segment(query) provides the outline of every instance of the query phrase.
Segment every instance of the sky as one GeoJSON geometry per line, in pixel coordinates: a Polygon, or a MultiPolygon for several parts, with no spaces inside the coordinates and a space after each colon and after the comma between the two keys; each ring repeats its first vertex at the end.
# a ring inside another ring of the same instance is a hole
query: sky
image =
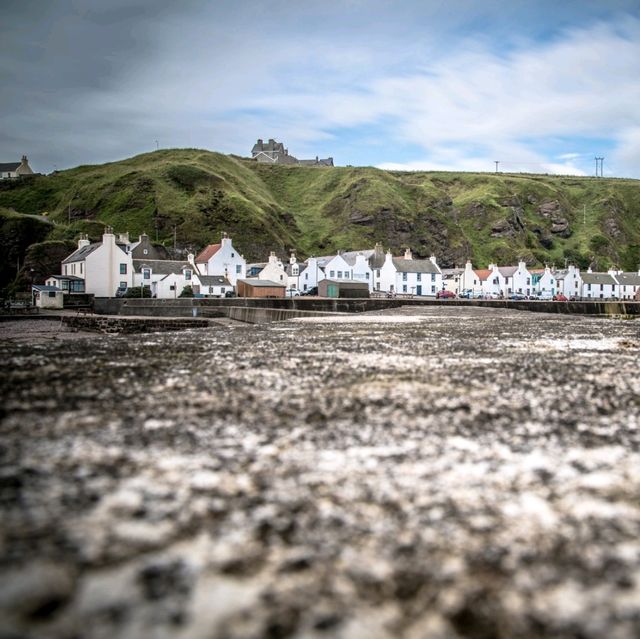
{"type": "Polygon", "coordinates": [[[585,175],[595,174],[595,156],[603,157],[604,176],[640,178],[640,2],[636,0],[325,0],[313,3],[302,0],[3,0],[0,24],[0,162],[16,161],[26,153],[33,169],[40,172],[118,160],[158,148],[193,147],[248,156],[257,138],[281,140],[296,158],[333,157],[336,164],[410,170],[494,171],[498,170],[585,175]]]}

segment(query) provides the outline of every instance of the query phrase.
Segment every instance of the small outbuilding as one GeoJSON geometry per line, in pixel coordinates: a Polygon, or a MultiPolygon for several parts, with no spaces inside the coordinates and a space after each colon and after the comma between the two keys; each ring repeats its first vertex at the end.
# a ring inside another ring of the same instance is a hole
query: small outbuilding
{"type": "Polygon", "coordinates": [[[322,297],[339,298],[369,298],[369,284],[366,282],[335,280],[325,279],[318,282],[318,295],[322,297]]]}
{"type": "Polygon", "coordinates": [[[32,295],[33,305],[38,308],[43,308],[62,309],[64,304],[64,292],[56,287],[45,285],[32,285],[32,295]]]}
{"type": "Polygon", "coordinates": [[[238,297],[265,298],[285,298],[286,285],[268,280],[264,280],[257,278],[251,278],[249,279],[238,279],[236,286],[236,293],[238,297]]]}

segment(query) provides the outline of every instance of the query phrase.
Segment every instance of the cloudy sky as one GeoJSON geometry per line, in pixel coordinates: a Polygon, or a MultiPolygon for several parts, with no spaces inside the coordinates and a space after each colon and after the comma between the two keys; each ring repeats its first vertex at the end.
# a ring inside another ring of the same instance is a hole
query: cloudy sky
{"type": "Polygon", "coordinates": [[[329,0],[314,3],[301,0],[3,0],[0,27],[0,118],[0,162],[14,161],[26,152],[35,171],[44,171],[115,160],[157,148],[196,147],[247,156],[256,138],[277,138],[297,157],[334,156],[335,163],[413,169],[495,170],[495,159],[503,170],[594,174],[594,155],[604,156],[604,174],[640,178],[640,3],[636,0],[329,0]]]}

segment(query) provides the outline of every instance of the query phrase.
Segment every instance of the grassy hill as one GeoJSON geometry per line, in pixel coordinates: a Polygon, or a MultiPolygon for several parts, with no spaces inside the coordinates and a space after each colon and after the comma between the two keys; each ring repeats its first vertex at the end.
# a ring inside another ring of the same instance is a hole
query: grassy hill
{"type": "Polygon", "coordinates": [[[81,167],[27,180],[0,184],[0,208],[50,220],[45,238],[35,232],[33,242],[71,240],[82,231],[97,239],[106,223],[134,235],[144,232],[171,247],[175,236],[178,247],[196,249],[219,239],[221,231],[227,231],[248,260],[263,260],[270,250],[296,249],[301,255],[324,254],[337,250],[367,247],[378,241],[397,251],[409,245],[419,257],[435,253],[445,267],[463,263],[468,256],[479,266],[495,260],[505,263],[521,258],[531,264],[575,262],[583,266],[593,262],[601,269],[613,264],[636,270],[640,261],[640,181],[632,180],[512,174],[485,174],[430,172],[388,172],[370,168],[339,167],[322,169],[307,167],[269,166],[201,149],[162,150],[103,165],[81,167]]]}

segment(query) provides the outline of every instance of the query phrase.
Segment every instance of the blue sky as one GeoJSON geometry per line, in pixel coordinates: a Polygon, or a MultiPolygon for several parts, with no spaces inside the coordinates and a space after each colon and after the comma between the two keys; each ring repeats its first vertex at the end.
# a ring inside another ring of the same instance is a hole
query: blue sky
{"type": "Polygon", "coordinates": [[[594,174],[594,155],[605,156],[604,174],[640,178],[640,3],[624,0],[547,2],[338,0],[315,3],[278,0],[219,2],[148,0],[61,0],[55,3],[5,0],[0,31],[0,70],[4,85],[0,97],[0,160],[9,162],[27,152],[36,171],[119,159],[160,147],[197,147],[247,156],[256,138],[278,138],[298,157],[332,156],[339,165],[368,165],[398,169],[494,170],[496,159],[503,170],[581,174],[594,174]]]}

